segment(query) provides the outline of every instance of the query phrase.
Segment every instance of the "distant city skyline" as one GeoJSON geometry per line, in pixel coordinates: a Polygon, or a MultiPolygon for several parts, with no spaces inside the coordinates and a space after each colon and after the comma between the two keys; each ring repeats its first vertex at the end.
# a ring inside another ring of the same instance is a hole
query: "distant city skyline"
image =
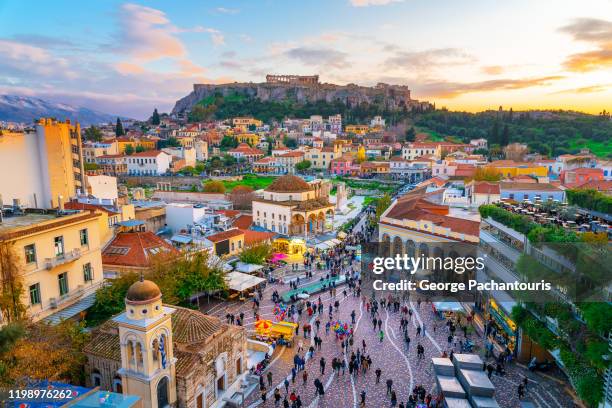
{"type": "Polygon", "coordinates": [[[568,109],[595,113],[612,109],[612,4],[607,0],[549,2],[520,0],[511,2],[491,2],[486,0],[418,2],[412,0],[256,1],[114,1],[82,2],[71,0],[33,3],[10,0],[0,4],[0,94],[28,95],[140,119],[148,117],[156,106],[161,113],[170,111],[175,101],[191,92],[193,83],[219,83],[239,81],[265,82],[265,74],[319,75],[321,82],[368,85],[384,82],[409,86],[414,97],[456,110],[478,111],[502,106],[515,109],[568,109]]]}

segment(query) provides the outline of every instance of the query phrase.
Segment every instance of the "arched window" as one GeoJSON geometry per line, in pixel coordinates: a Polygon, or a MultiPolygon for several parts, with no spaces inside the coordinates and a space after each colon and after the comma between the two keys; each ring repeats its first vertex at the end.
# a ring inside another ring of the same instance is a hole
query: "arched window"
{"type": "Polygon", "coordinates": [[[94,369],[91,374],[91,378],[92,386],[95,387],[100,387],[101,385],[101,381],[102,379],[101,374],[98,369],[94,369]]]}
{"type": "Polygon", "coordinates": [[[122,385],[122,380],[120,376],[118,375],[116,375],[113,379],[113,384],[112,388],[115,393],[123,394],[121,393],[123,392],[122,385]]]}
{"type": "Polygon", "coordinates": [[[136,353],[135,358],[136,356],[136,362],[137,368],[142,368],[143,362],[143,354],[142,345],[139,341],[137,344],[136,342],[136,353]]]}
{"type": "Polygon", "coordinates": [[[129,364],[133,364],[134,362],[134,345],[132,341],[130,340],[128,340],[127,345],[127,351],[126,349],[127,355],[127,359],[129,364]]]}

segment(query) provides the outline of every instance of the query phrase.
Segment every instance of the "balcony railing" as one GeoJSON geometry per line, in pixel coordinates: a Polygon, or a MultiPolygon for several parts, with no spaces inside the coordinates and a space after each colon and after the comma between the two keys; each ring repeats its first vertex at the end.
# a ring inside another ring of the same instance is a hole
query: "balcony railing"
{"type": "Polygon", "coordinates": [[[63,254],[52,258],[45,258],[45,266],[47,270],[52,269],[60,265],[75,261],[81,257],[81,251],[78,247],[74,249],[63,254]]]}

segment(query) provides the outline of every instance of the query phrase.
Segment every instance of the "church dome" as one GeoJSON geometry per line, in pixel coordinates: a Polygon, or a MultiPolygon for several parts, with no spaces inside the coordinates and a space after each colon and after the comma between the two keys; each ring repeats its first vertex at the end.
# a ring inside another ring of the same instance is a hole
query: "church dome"
{"type": "Polygon", "coordinates": [[[300,177],[293,175],[286,175],[278,178],[267,188],[265,190],[269,192],[289,193],[300,192],[305,192],[313,190],[310,185],[300,177]]]}
{"type": "Polygon", "coordinates": [[[126,300],[129,302],[133,302],[140,303],[152,301],[159,299],[161,296],[161,292],[158,286],[154,282],[147,280],[139,280],[131,285],[128,290],[126,296],[126,300]]]}

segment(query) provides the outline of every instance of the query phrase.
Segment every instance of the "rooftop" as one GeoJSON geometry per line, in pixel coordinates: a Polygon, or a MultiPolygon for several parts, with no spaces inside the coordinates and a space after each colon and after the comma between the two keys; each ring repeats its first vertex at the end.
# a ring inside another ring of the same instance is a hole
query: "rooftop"
{"type": "Polygon", "coordinates": [[[0,223],[0,239],[12,239],[53,228],[94,218],[100,215],[89,211],[69,211],[60,216],[56,213],[27,213],[23,215],[8,216],[4,215],[2,223],[0,223]]]}

